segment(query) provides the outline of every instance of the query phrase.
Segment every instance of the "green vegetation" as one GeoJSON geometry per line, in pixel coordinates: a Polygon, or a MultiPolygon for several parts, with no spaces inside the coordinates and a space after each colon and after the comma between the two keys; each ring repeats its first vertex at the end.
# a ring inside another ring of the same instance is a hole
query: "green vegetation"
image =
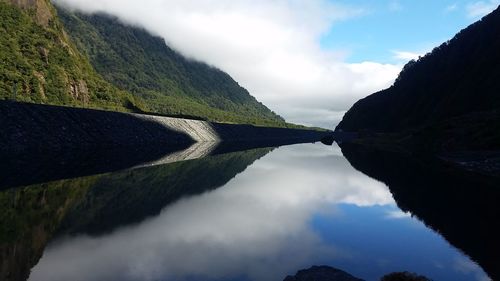
{"type": "Polygon", "coordinates": [[[126,111],[145,108],[140,101],[128,93],[119,90],[103,79],[96,73],[86,57],[81,55],[66,36],[61,24],[55,15],[55,11],[49,3],[44,0],[38,0],[44,5],[49,21],[45,26],[37,22],[37,9],[42,9],[36,5],[23,9],[0,0],[0,47],[0,99],[15,99],[19,101],[50,104],[101,108],[113,110],[126,111]]]}
{"type": "Polygon", "coordinates": [[[61,221],[72,206],[85,195],[89,186],[95,181],[96,176],[72,180],[68,180],[36,185],[0,192],[0,280],[27,280],[32,267],[37,264],[46,245],[58,228],[61,221]]]}
{"type": "Polygon", "coordinates": [[[95,69],[108,81],[144,100],[151,112],[168,115],[183,115],[203,117],[213,121],[279,126],[287,126],[283,119],[254,98],[227,74],[206,64],[187,59],[167,46],[163,39],[151,35],[142,29],[125,25],[120,22],[115,18],[104,14],[90,15],[69,12],[63,9],[59,9],[59,15],[73,41],[80,50],[88,56],[95,69]]]}
{"type": "Polygon", "coordinates": [[[115,19],[104,15],[87,16],[60,10],[60,16],[49,0],[22,1],[0,0],[0,80],[0,99],[10,99],[25,102],[95,108],[117,111],[129,111],[172,116],[197,118],[230,123],[244,123],[267,126],[300,127],[286,122],[253,97],[226,73],[205,64],[186,59],[168,47],[163,39],[152,36],[144,30],[123,25],[115,19]]]}

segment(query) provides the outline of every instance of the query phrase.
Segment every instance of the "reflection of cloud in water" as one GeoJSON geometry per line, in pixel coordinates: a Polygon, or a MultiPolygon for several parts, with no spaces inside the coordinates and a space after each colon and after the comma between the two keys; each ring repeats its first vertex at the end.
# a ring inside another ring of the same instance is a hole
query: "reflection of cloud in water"
{"type": "Polygon", "coordinates": [[[397,210],[393,211],[388,211],[386,217],[389,219],[403,219],[411,217],[411,213],[409,212],[404,212],[400,210],[397,210]]]}
{"type": "Polygon", "coordinates": [[[457,257],[455,260],[455,265],[454,263],[453,268],[454,270],[464,274],[472,274],[475,278],[475,280],[480,281],[491,281],[491,279],[486,276],[483,271],[481,271],[475,263],[469,260],[462,257],[457,257]]]}
{"type": "Polygon", "coordinates": [[[330,257],[343,254],[330,246],[326,246],[310,226],[310,220],[315,214],[332,210],[332,204],[344,203],[366,206],[394,204],[391,194],[384,185],[371,179],[356,171],[334,150],[317,145],[299,145],[278,149],[255,163],[220,189],[180,201],[168,207],[158,216],[133,227],[123,228],[107,236],[97,238],[85,237],[67,238],[52,244],[46,251],[40,263],[33,269],[31,280],[134,280],[177,279],[200,276],[212,279],[241,276],[256,280],[278,280],[318,257],[330,257]]]}

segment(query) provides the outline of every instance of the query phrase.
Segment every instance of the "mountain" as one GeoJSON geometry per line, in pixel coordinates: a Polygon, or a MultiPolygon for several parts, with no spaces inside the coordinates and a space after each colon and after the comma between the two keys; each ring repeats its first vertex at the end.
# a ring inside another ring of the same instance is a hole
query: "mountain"
{"type": "Polygon", "coordinates": [[[409,132],[413,138],[418,135],[423,140],[418,143],[429,143],[431,138],[439,138],[439,144],[433,143],[432,146],[440,146],[436,149],[467,149],[473,146],[491,149],[500,149],[500,8],[457,34],[454,38],[438,47],[418,60],[409,62],[404,68],[395,82],[391,87],[360,100],[346,114],[336,130],[351,131],[365,131],[389,133],[409,132]]]}
{"type": "Polygon", "coordinates": [[[130,94],[120,90],[104,80],[94,69],[86,57],[80,53],[65,33],[63,26],[59,20],[53,7],[48,0],[0,0],[0,99],[15,99],[19,101],[86,107],[91,107],[125,111],[134,111],[143,107],[140,101],[130,94]]]}
{"type": "Polygon", "coordinates": [[[72,40],[81,51],[88,56],[95,69],[109,82],[143,99],[152,112],[170,115],[191,115],[204,117],[216,121],[224,121],[263,124],[272,124],[279,123],[284,124],[284,120],[258,101],[226,73],[209,65],[185,58],[167,45],[164,39],[152,35],[143,29],[124,24],[116,18],[105,14],[97,14],[89,15],[58,8],[59,15],[72,40]]]}
{"type": "Polygon", "coordinates": [[[197,117],[214,121],[288,127],[283,119],[257,100],[227,74],[220,70],[205,64],[187,59],[167,46],[163,39],[151,35],[142,29],[128,26],[107,15],[85,15],[55,8],[49,0],[0,0],[0,62],[0,99],[9,99],[25,102],[95,108],[118,111],[138,112],[185,117],[197,117]]]}

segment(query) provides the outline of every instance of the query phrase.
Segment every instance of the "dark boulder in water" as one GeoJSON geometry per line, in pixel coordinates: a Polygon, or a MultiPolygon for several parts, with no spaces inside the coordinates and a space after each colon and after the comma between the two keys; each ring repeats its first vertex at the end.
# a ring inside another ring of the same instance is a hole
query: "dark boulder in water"
{"type": "Polygon", "coordinates": [[[355,277],[341,270],[332,267],[326,266],[314,266],[308,269],[298,271],[295,276],[287,276],[283,281],[308,281],[312,280],[317,281],[363,281],[363,280],[355,277]]]}

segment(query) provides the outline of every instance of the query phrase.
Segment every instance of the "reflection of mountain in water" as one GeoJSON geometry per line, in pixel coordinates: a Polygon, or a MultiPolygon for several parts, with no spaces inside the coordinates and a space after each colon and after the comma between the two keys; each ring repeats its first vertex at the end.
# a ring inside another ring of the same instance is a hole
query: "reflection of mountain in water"
{"type": "Polygon", "coordinates": [[[62,232],[83,232],[93,234],[98,234],[110,231],[119,226],[142,221],[146,217],[158,214],[162,208],[184,196],[199,194],[222,186],[239,173],[243,171],[252,163],[272,150],[268,148],[219,155],[195,160],[179,162],[161,166],[155,166],[148,168],[136,169],[108,175],[102,177],[94,183],[81,201],[71,209],[62,225],[62,232]]]}
{"type": "Polygon", "coordinates": [[[384,182],[390,189],[399,207],[405,211],[409,211],[442,235],[453,245],[462,250],[474,260],[495,280],[500,280],[500,239],[500,229],[497,225],[500,214],[500,180],[476,175],[460,173],[435,161],[425,161],[394,153],[371,150],[367,148],[348,144],[343,144],[342,149],[343,154],[355,168],[373,178],[384,182]]]}
{"type": "Polygon", "coordinates": [[[79,150],[75,149],[64,151],[51,153],[43,151],[36,153],[26,153],[26,154],[2,156],[2,160],[0,163],[0,190],[4,190],[10,188],[38,184],[51,181],[55,181],[111,172],[125,169],[148,162],[152,162],[167,155],[176,154],[186,150],[186,146],[143,146],[141,147],[120,147],[97,149],[83,149],[79,150]]]}
{"type": "Polygon", "coordinates": [[[83,149],[79,150],[73,149],[66,151],[54,152],[40,151],[36,153],[24,153],[12,155],[0,155],[0,190],[16,187],[39,184],[46,182],[113,172],[126,169],[153,166],[188,160],[198,159],[210,155],[215,155],[260,148],[273,147],[313,141],[314,134],[303,138],[287,137],[271,139],[227,141],[220,142],[216,141],[196,142],[191,145],[164,146],[162,145],[152,146],[120,147],[96,149],[83,149]]]}
{"type": "Polygon", "coordinates": [[[56,234],[81,232],[96,234],[111,231],[117,227],[137,222],[157,214],[167,205],[183,197],[197,194],[218,188],[243,171],[256,160],[270,152],[273,148],[264,148],[225,154],[194,160],[174,163],[166,165],[134,169],[121,172],[39,184],[0,192],[0,280],[27,280],[30,270],[39,260],[47,243],[56,234]]]}

